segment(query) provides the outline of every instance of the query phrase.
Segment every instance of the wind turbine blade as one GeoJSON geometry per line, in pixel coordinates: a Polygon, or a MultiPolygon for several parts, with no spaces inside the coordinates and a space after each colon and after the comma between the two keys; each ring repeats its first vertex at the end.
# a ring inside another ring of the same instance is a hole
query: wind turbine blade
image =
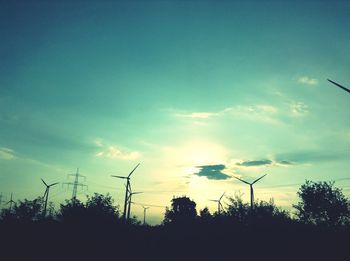
{"type": "Polygon", "coordinates": [[[132,174],[133,172],[137,169],[140,164],[139,162],[133,170],[132,170],[128,176],[128,179],[132,174]]]}
{"type": "Polygon", "coordinates": [[[220,201],[225,194],[225,191],[220,198],[219,201],[220,201]]]}
{"type": "Polygon", "coordinates": [[[114,177],[123,179],[127,179],[127,177],[121,176],[110,175],[112,176],[110,177],[114,177]]]}
{"type": "Polygon", "coordinates": [[[242,182],[248,184],[249,185],[251,184],[237,177],[233,176],[235,178],[241,181],[242,182]]]}
{"type": "Polygon", "coordinates": [[[219,202],[219,200],[208,200],[214,202],[219,202]]]}
{"type": "Polygon", "coordinates": [[[41,178],[41,179],[45,186],[48,186],[45,181],[41,178]]]}
{"type": "Polygon", "coordinates": [[[331,80],[327,79],[327,80],[337,86],[346,91],[350,93],[350,90],[347,88],[331,80]]]}
{"type": "Polygon", "coordinates": [[[57,183],[53,183],[49,185],[49,187],[59,184],[59,182],[55,182],[57,183]]]}
{"type": "Polygon", "coordinates": [[[264,175],[257,179],[251,183],[252,185],[267,175],[268,174],[264,174],[264,175]]]}
{"type": "Polygon", "coordinates": [[[132,192],[131,194],[133,195],[138,194],[144,193],[142,192],[132,192]]]}

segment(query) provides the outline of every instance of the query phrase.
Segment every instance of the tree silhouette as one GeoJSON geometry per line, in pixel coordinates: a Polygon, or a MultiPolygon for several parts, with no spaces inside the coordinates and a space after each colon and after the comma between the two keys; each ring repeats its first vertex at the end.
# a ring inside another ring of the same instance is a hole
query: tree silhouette
{"type": "Polygon", "coordinates": [[[83,217],[86,215],[86,209],[83,203],[77,199],[72,199],[70,200],[66,200],[65,203],[60,205],[60,210],[58,216],[61,221],[70,223],[73,222],[78,222],[83,217]]]}
{"type": "Polygon", "coordinates": [[[174,198],[172,200],[171,209],[167,208],[165,214],[164,220],[163,223],[166,224],[172,223],[177,224],[186,224],[192,222],[196,219],[197,215],[196,207],[196,203],[185,196],[174,198]]]}
{"type": "Polygon", "coordinates": [[[25,200],[21,201],[20,201],[14,206],[13,211],[13,217],[17,220],[24,222],[28,222],[35,221],[39,220],[42,216],[42,209],[43,199],[40,197],[37,198],[33,200],[31,200],[23,199],[25,200]]]}
{"type": "Polygon", "coordinates": [[[288,212],[281,209],[277,207],[272,198],[269,202],[263,201],[256,201],[253,210],[248,203],[244,203],[240,195],[235,195],[235,197],[228,198],[230,202],[228,205],[227,214],[234,222],[245,225],[274,225],[278,223],[291,221],[288,212]]]}
{"type": "Polygon", "coordinates": [[[334,182],[313,182],[307,180],[300,188],[297,194],[301,200],[298,204],[292,206],[297,210],[296,214],[301,222],[309,224],[332,226],[344,225],[349,222],[350,212],[350,207],[349,202],[339,188],[334,187],[334,182]]]}
{"type": "Polygon", "coordinates": [[[87,218],[91,220],[91,221],[108,222],[113,222],[119,218],[119,212],[118,207],[114,206],[113,205],[113,201],[112,197],[108,194],[105,196],[101,194],[95,193],[92,197],[88,197],[87,201],[85,205],[87,218]]]}

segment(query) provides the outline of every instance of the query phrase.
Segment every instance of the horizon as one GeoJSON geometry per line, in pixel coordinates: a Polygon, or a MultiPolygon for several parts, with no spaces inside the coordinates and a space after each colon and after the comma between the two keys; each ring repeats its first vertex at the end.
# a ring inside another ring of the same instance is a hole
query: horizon
{"type": "MultiPolygon", "coordinates": [[[[197,211],[207,206],[213,213],[218,205],[208,200],[217,199],[225,192],[229,196],[242,192],[244,202],[249,202],[249,186],[232,177],[238,177],[250,182],[265,174],[264,178],[254,185],[255,200],[267,200],[273,198],[277,206],[290,210],[296,202],[298,189],[305,180],[320,181],[336,181],[335,186],[342,188],[346,196],[350,196],[350,182],[348,157],[350,153],[350,119],[349,115],[350,95],[326,80],[330,79],[349,88],[350,84],[348,73],[350,52],[349,14],[350,1],[319,1],[204,1],[139,1],[131,3],[120,1],[88,2],[84,4],[66,2],[18,1],[2,4],[0,15],[2,40],[0,44],[1,59],[0,66],[0,192],[9,199],[12,191],[15,201],[26,198],[31,199],[44,194],[45,189],[40,178],[48,183],[74,181],[66,175],[74,174],[77,168],[87,179],[88,191],[78,190],[78,198],[82,199],[95,192],[103,194],[109,193],[122,210],[125,190],[124,182],[110,175],[126,176],[140,161],[141,165],[131,177],[132,190],[143,192],[132,200],[146,205],[169,206],[173,196],[187,195],[197,203],[197,211]]],[[[52,187],[49,200],[57,204],[71,198],[72,189],[60,185],[52,187]]],[[[164,216],[164,210],[159,207],[152,207],[146,211],[150,224],[160,223],[164,216]]],[[[143,211],[141,206],[133,206],[132,212],[142,221],[143,211]]]]}

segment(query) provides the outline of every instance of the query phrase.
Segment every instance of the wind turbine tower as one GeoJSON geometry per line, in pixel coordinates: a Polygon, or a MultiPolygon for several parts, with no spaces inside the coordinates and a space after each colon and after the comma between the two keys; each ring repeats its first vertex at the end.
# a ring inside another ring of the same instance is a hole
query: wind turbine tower
{"type": "Polygon", "coordinates": [[[51,185],[47,185],[47,183],[42,179],[41,179],[44,184],[46,187],[45,192],[43,197],[45,201],[44,204],[43,217],[46,217],[46,213],[48,200],[49,192],[50,187],[58,184],[58,182],[50,184],[51,185]]]}
{"type": "Polygon", "coordinates": [[[267,175],[266,173],[265,175],[264,175],[250,183],[244,180],[237,177],[233,177],[235,178],[246,184],[248,184],[250,187],[250,193],[251,209],[255,208],[254,207],[254,194],[253,185],[267,175]]]}
{"type": "Polygon", "coordinates": [[[15,201],[13,201],[13,193],[11,192],[10,202],[9,200],[7,203],[8,204],[10,204],[10,209],[9,207],[10,214],[12,210],[12,204],[15,204],[15,201]]]}
{"type": "Polygon", "coordinates": [[[142,207],[144,211],[143,224],[144,225],[146,225],[146,210],[150,208],[148,207],[142,206],[142,207]]]}
{"type": "Polygon", "coordinates": [[[130,220],[131,205],[132,201],[131,202],[132,198],[132,195],[144,193],[142,192],[131,192],[131,188],[130,187],[128,202],[127,217],[127,222],[131,221],[130,220]]]}
{"type": "Polygon", "coordinates": [[[119,176],[111,175],[111,177],[119,178],[121,179],[125,179],[127,180],[126,187],[125,197],[124,204],[123,217],[124,221],[126,221],[127,207],[129,204],[128,205],[129,194],[131,193],[131,189],[130,178],[133,173],[138,167],[140,164],[141,163],[137,164],[135,168],[130,172],[128,176],[119,176]]]}
{"type": "Polygon", "coordinates": [[[221,203],[221,200],[225,194],[225,191],[218,200],[209,200],[211,201],[219,203],[218,204],[218,212],[219,216],[221,212],[221,209],[223,209],[223,207],[221,203]]]}

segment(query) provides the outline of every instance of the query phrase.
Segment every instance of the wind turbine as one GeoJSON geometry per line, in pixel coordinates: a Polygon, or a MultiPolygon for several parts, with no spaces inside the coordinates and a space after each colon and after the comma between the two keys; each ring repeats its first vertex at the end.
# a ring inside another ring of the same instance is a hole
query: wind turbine
{"type": "Polygon", "coordinates": [[[110,176],[122,179],[126,179],[127,180],[126,189],[124,205],[123,218],[125,222],[126,220],[126,215],[128,203],[129,193],[131,192],[130,177],[132,174],[140,164],[141,163],[137,164],[135,168],[130,172],[128,176],[118,176],[112,175],[110,176]]]}
{"type": "Polygon", "coordinates": [[[218,200],[209,200],[211,201],[219,203],[218,204],[218,213],[220,216],[221,209],[223,209],[223,207],[221,203],[221,200],[225,194],[225,191],[218,200]]]}
{"type": "Polygon", "coordinates": [[[46,189],[43,197],[45,201],[44,204],[43,217],[47,216],[46,215],[47,205],[48,201],[49,191],[50,187],[58,184],[58,182],[50,184],[51,185],[47,185],[47,183],[41,178],[42,181],[46,187],[46,189]]]}
{"type": "Polygon", "coordinates": [[[127,220],[128,223],[130,219],[131,206],[132,200],[131,202],[132,198],[132,195],[144,193],[142,192],[133,192],[131,191],[131,187],[128,189],[130,189],[129,191],[128,204],[127,217],[126,221],[127,220]]]}
{"type": "Polygon", "coordinates": [[[15,204],[15,201],[13,201],[13,193],[11,192],[10,202],[9,200],[7,203],[8,204],[10,204],[9,212],[11,213],[12,209],[12,204],[15,204]]]}
{"type": "Polygon", "coordinates": [[[327,79],[327,80],[337,86],[346,91],[350,93],[350,89],[347,88],[329,79],[327,79]]]}
{"type": "Polygon", "coordinates": [[[266,173],[265,175],[264,175],[250,183],[246,181],[244,181],[244,180],[234,176],[234,178],[235,178],[246,184],[250,185],[250,197],[251,205],[251,209],[253,209],[254,205],[254,196],[253,185],[267,175],[266,173]]]}
{"type": "Polygon", "coordinates": [[[146,210],[150,208],[151,207],[147,207],[143,206],[142,207],[144,211],[143,224],[144,225],[146,225],[146,210]]]}

